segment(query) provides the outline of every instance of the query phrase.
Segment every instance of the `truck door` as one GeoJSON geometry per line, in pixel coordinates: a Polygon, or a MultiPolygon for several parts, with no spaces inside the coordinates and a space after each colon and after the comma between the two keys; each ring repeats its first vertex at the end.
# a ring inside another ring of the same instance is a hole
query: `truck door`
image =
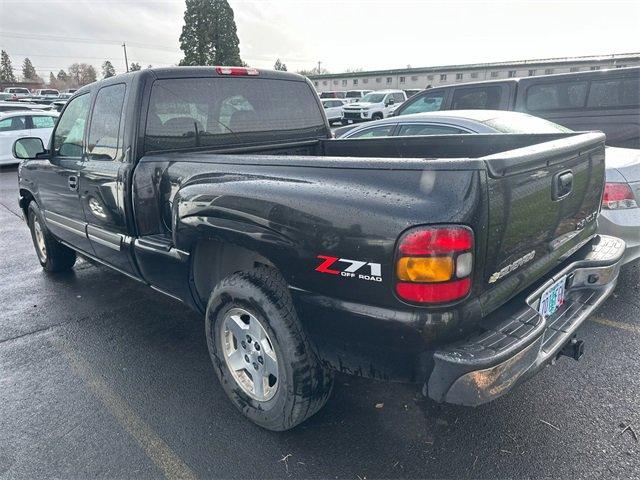
{"type": "Polygon", "coordinates": [[[43,211],[47,225],[54,235],[78,249],[93,254],[92,248],[86,235],[86,222],[84,213],[79,200],[78,189],[80,172],[83,167],[83,149],[85,129],[89,111],[91,93],[86,93],[71,100],[60,117],[52,135],[50,160],[37,170],[36,176],[39,187],[38,193],[40,202],[40,207],[43,211]]]}
{"type": "Polygon", "coordinates": [[[138,277],[130,255],[130,238],[128,234],[125,210],[124,187],[129,165],[125,160],[125,150],[123,146],[123,135],[124,127],[123,110],[127,89],[123,82],[102,87],[96,94],[87,136],[87,146],[83,169],[80,178],[80,197],[87,219],[87,233],[97,258],[125,273],[138,277]]]}

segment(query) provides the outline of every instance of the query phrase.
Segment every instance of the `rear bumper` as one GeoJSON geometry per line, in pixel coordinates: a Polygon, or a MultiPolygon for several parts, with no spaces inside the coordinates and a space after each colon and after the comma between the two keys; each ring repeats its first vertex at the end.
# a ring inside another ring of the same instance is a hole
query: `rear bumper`
{"type": "Polygon", "coordinates": [[[572,338],[576,330],[591,313],[606,299],[615,287],[625,251],[625,243],[616,237],[598,236],[573,256],[570,263],[557,272],[542,285],[526,296],[525,306],[518,310],[505,313],[502,309],[494,313],[487,319],[486,330],[473,338],[436,351],[434,355],[434,367],[423,389],[424,393],[436,401],[472,406],[489,402],[503,395],[557,357],[560,351],[572,338]],[[543,291],[567,274],[566,301],[555,314],[545,319],[538,312],[539,299],[543,291]]]}

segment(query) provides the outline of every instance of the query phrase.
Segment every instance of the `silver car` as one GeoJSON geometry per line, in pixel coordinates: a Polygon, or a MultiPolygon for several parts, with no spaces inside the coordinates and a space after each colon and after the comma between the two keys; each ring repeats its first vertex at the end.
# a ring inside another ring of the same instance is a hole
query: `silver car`
{"type": "MultiPolygon", "coordinates": [[[[371,138],[386,136],[406,136],[429,135],[504,133],[547,133],[572,132],[567,128],[543,119],[519,112],[486,110],[451,110],[405,115],[354,126],[340,127],[333,133],[337,139],[371,138]]],[[[640,258],[640,150],[614,147],[606,147],[606,182],[601,215],[599,219],[599,229],[601,233],[623,238],[627,244],[625,263],[640,258]]]]}

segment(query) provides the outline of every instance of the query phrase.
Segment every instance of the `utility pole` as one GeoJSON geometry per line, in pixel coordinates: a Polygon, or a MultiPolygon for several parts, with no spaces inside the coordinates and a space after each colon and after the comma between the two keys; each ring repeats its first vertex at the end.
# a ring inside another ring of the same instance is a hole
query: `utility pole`
{"type": "Polygon", "coordinates": [[[122,46],[124,50],[125,64],[127,74],[129,71],[129,66],[127,57],[126,44],[123,42],[122,46]]]}
{"type": "Polygon", "coordinates": [[[323,62],[319,61],[318,62],[318,66],[317,73],[320,74],[321,72],[321,63],[323,62]]]}

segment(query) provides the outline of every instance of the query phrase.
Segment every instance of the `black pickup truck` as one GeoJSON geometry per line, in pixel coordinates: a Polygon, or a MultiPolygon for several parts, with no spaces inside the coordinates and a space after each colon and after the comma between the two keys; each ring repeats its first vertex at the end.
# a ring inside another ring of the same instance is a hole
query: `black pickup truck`
{"type": "Polygon", "coordinates": [[[594,133],[462,135],[333,140],[319,99],[307,79],[294,74],[233,67],[186,67],[146,70],[107,79],[82,88],[66,103],[47,148],[36,138],[19,139],[13,153],[23,160],[19,168],[20,205],[30,228],[39,261],[47,272],[71,269],[78,255],[104,264],[204,314],[206,337],[217,376],[232,402],[253,422],[272,430],[289,429],[321,409],[331,392],[334,370],[378,379],[417,382],[433,400],[473,406],[496,399],[562,354],[579,358],[583,343],[575,338],[575,330],[614,288],[625,246],[621,240],[595,234],[604,182],[604,134],[594,133]]]}

